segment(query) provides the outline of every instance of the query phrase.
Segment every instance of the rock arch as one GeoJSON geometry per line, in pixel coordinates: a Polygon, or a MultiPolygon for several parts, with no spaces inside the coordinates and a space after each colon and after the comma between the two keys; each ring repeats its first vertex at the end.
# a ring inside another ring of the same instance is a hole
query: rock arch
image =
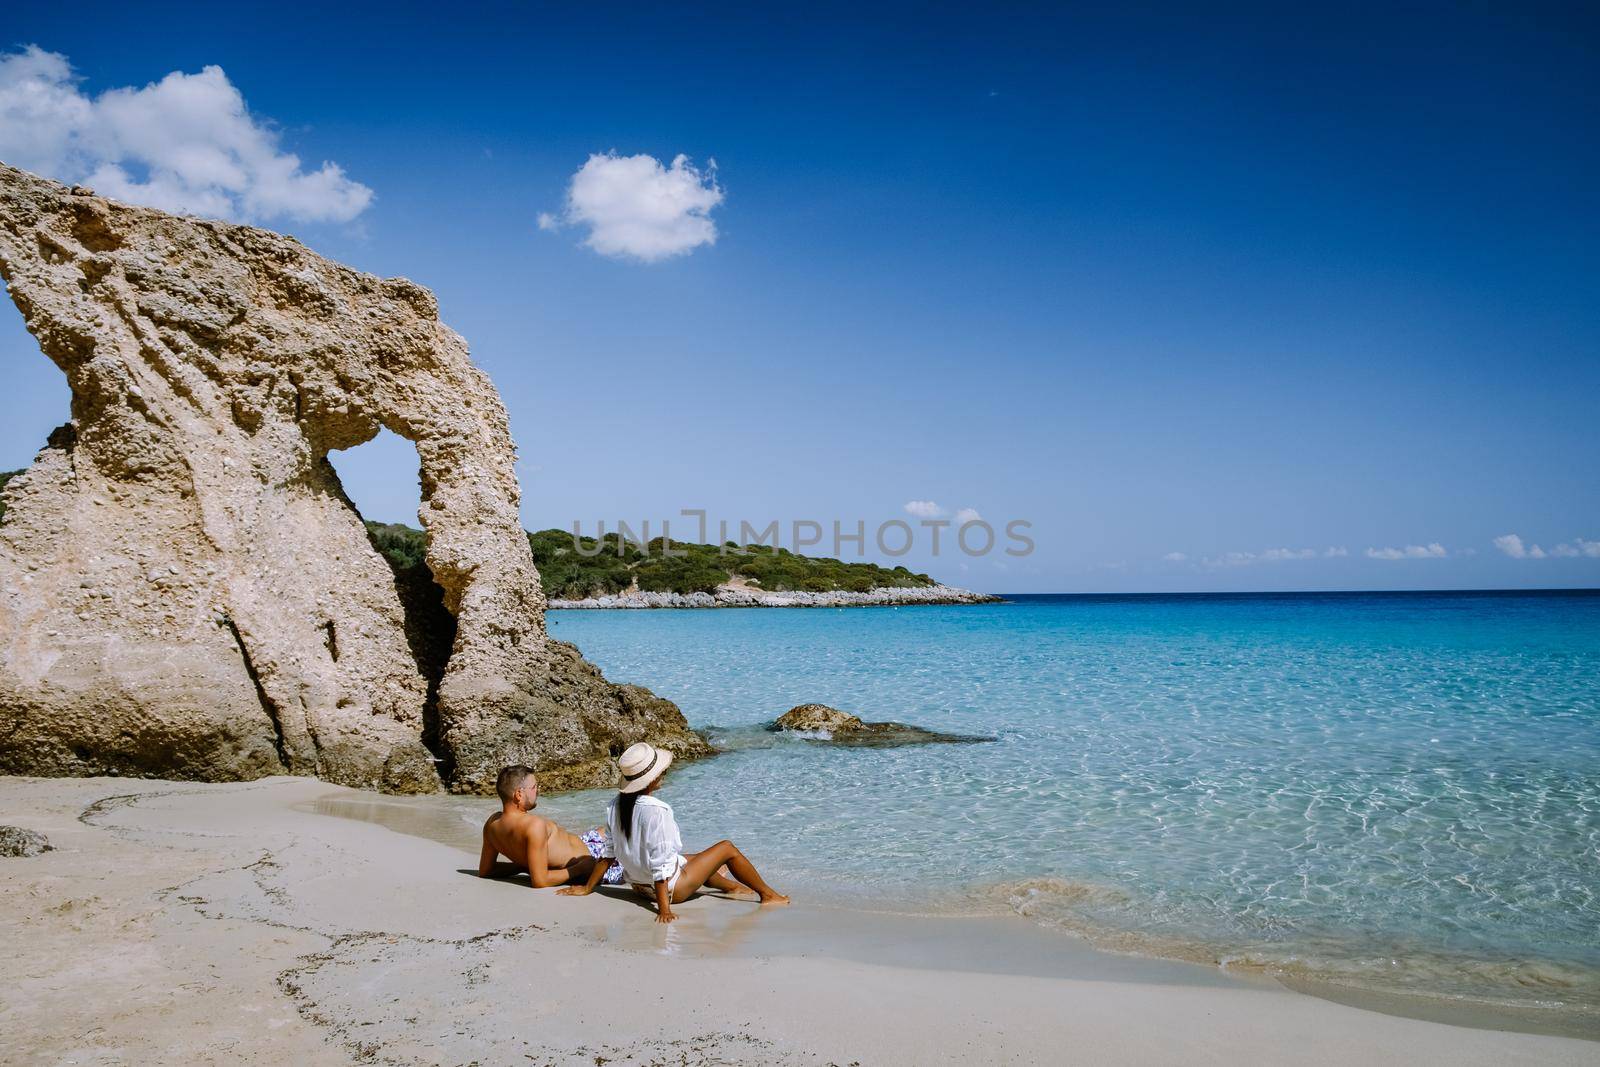
{"type": "Polygon", "coordinates": [[[287,772],[400,791],[437,789],[440,760],[454,789],[486,791],[501,763],[525,760],[571,785],[604,778],[611,743],[646,736],[692,755],[705,750],[674,706],[639,689],[610,685],[569,646],[546,640],[540,584],[518,516],[520,497],[506,412],[490,380],[470,362],[465,341],[440,322],[432,293],[404,279],[380,279],[320,258],[289,236],[121,205],[0,164],[0,273],[43,351],[65,374],[72,391],[72,421],[55,433],[30,470],[9,482],[0,541],[0,768],[14,773],[155,775],[223,780],[287,772]],[[415,444],[420,461],[427,564],[456,630],[437,693],[438,735],[424,744],[423,713],[430,687],[407,635],[408,605],[345,495],[326,454],[371,440],[383,427],[415,444]]]}

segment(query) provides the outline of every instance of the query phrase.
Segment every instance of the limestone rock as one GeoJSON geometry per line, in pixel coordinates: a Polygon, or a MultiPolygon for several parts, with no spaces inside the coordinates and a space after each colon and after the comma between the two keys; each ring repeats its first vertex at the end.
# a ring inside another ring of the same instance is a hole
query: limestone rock
{"type": "Polygon", "coordinates": [[[38,832],[13,826],[0,826],[0,857],[16,858],[34,856],[53,849],[45,835],[38,832]]]}
{"type": "Polygon", "coordinates": [[[864,723],[860,718],[826,704],[798,704],[783,713],[768,729],[777,733],[800,733],[811,734],[805,741],[818,741],[860,749],[889,749],[898,745],[937,744],[975,744],[982,741],[994,741],[994,737],[983,737],[976,734],[947,734],[940,731],[906,723],[864,723]]]}
{"type": "Polygon", "coordinates": [[[778,731],[824,731],[832,733],[848,732],[861,729],[865,723],[856,716],[820,703],[808,703],[794,707],[778,718],[771,728],[778,731]]]}
{"type": "Polygon", "coordinates": [[[704,750],[672,704],[608,683],[569,647],[546,643],[541,587],[518,516],[520,494],[506,412],[491,382],[471,363],[464,340],[440,322],[432,293],[404,279],[380,279],[320,258],[289,236],[117,204],[0,164],[0,271],[29,328],[72,388],[71,421],[55,432],[31,468],[6,484],[0,532],[0,772],[54,775],[115,774],[229,780],[279,773],[313,774],[345,784],[412,792],[450,787],[483,792],[505,761],[593,777],[612,746],[640,739],[629,728],[691,756],[704,750]],[[397,573],[375,550],[326,455],[372,439],[384,427],[416,445],[428,548],[424,576],[397,573]]]}
{"type": "Polygon", "coordinates": [[[773,723],[768,729],[778,732],[801,732],[811,735],[808,739],[849,747],[891,747],[914,744],[945,743],[972,743],[994,741],[993,737],[944,733],[897,722],[865,722],[852,714],[818,703],[807,703],[792,708],[773,723]]]}

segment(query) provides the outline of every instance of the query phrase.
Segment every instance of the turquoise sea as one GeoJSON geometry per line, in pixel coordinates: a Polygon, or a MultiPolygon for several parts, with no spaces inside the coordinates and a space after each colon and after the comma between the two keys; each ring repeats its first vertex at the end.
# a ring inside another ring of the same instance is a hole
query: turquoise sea
{"type": "MultiPolygon", "coordinates": [[[[731,836],[782,889],[871,908],[979,913],[1010,910],[1079,933],[1106,947],[1356,985],[1586,1012],[1600,1011],[1600,594],[1388,593],[1141,596],[1020,596],[1001,606],[859,609],[552,612],[552,635],[576,643],[614,679],[643,683],[679,703],[694,726],[710,728],[725,755],[676,769],[662,795],[675,806],[690,848],[731,836]],[[994,735],[994,743],[846,750],[759,729],[792,705],[810,701],[953,732],[994,735]]],[[[544,810],[576,826],[598,822],[602,793],[548,798],[544,810]]]]}

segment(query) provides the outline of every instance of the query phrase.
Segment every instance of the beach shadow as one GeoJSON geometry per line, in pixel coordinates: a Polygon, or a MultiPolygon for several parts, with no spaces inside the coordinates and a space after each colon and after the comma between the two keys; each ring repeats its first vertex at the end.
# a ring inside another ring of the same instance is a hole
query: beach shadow
{"type": "MultiPolygon", "coordinates": [[[[655,923],[655,901],[625,885],[597,886],[594,894],[638,908],[645,915],[629,918],[630,912],[620,912],[604,904],[592,910],[578,905],[571,909],[573,928],[586,932],[598,940],[624,947],[676,954],[683,953],[723,956],[735,954],[768,913],[751,899],[703,890],[675,908],[680,920],[668,926],[655,923]],[[736,910],[698,906],[701,900],[717,900],[744,905],[736,910]]],[[[531,887],[526,871],[507,872],[490,879],[523,894],[531,887]]],[[[456,868],[458,874],[480,881],[476,868],[456,868]]]]}
{"type": "Polygon", "coordinates": [[[526,871],[507,871],[496,874],[486,879],[480,877],[476,868],[457,868],[456,873],[468,876],[477,881],[503,884],[520,888],[525,890],[532,887],[530,878],[526,871]]]}
{"type": "MultiPolygon", "coordinates": [[[[618,899],[624,899],[654,914],[655,910],[654,900],[625,886],[599,886],[596,892],[618,899]]],[[[755,904],[756,900],[752,897],[738,897],[722,893],[716,890],[700,889],[683,904],[701,900],[711,900],[735,903],[755,904]]]]}
{"type": "MultiPolygon", "coordinates": [[[[596,888],[595,893],[616,900],[628,902],[653,914],[655,910],[654,901],[627,886],[611,885],[601,885],[596,888]]],[[[488,879],[481,879],[476,868],[457,868],[456,873],[470,877],[476,881],[485,881],[514,886],[522,891],[532,887],[526,871],[519,870],[515,871],[507,870],[488,879]]],[[[715,891],[702,889],[693,896],[691,900],[709,899],[737,903],[754,903],[752,899],[732,896],[715,891]]],[[[510,868],[500,860],[499,867],[510,868]]],[[[553,888],[547,891],[553,893],[557,890],[553,888]]]]}
{"type": "Polygon", "coordinates": [[[614,900],[627,902],[648,912],[653,916],[655,912],[654,901],[626,886],[601,886],[596,888],[596,893],[614,900]]]}

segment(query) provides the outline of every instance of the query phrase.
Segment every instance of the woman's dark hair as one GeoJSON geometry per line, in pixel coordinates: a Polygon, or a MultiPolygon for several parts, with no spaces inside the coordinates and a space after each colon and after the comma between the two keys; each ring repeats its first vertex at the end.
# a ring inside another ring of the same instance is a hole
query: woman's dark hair
{"type": "Polygon", "coordinates": [[[619,793],[616,811],[618,828],[624,839],[631,839],[631,830],[636,801],[641,793],[619,793]]]}

